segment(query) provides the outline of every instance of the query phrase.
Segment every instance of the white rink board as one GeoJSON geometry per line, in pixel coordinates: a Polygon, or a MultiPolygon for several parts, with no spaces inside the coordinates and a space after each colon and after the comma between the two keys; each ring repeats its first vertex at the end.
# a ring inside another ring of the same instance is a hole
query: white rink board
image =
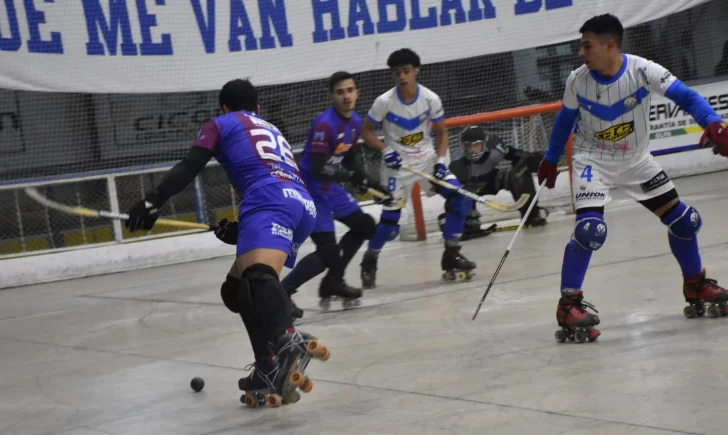
{"type": "MultiPolygon", "coordinates": [[[[227,256],[234,256],[235,248],[219,242],[211,232],[118,245],[112,245],[39,255],[0,260],[0,288],[6,288],[60,280],[112,273],[227,256]]],[[[655,157],[672,178],[708,173],[728,169],[728,159],[713,155],[711,150],[706,149],[655,157]]],[[[562,173],[557,180],[557,189],[544,191],[542,205],[553,210],[557,210],[569,204],[568,199],[569,192],[566,174],[562,173]]],[[[437,196],[429,198],[423,196],[422,201],[428,232],[437,231],[436,218],[444,209],[444,200],[437,196]]],[[[518,218],[518,213],[501,214],[482,207],[483,221],[518,218]]],[[[375,204],[363,208],[378,220],[381,208],[375,204]]],[[[299,259],[312,250],[312,244],[308,241],[300,248],[299,259]]],[[[498,197],[505,202],[513,200],[509,193],[501,192],[498,197]]],[[[338,223],[336,227],[338,237],[346,231],[346,227],[338,223]]],[[[410,217],[404,212],[401,221],[404,225],[410,217]]]]}

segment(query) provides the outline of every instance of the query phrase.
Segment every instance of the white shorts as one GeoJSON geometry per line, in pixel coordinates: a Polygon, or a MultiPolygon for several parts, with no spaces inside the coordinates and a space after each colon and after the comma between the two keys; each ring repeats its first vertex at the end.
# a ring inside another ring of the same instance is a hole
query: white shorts
{"type": "Polygon", "coordinates": [[[654,159],[652,155],[648,154],[638,160],[612,161],[593,159],[583,156],[574,156],[572,162],[572,190],[575,208],[598,207],[605,206],[611,199],[609,192],[610,187],[618,187],[624,189],[628,195],[637,201],[642,201],[657,197],[675,188],[673,183],[658,163],[654,159]]]}
{"type": "MultiPolygon", "coordinates": [[[[395,170],[388,168],[382,164],[381,173],[382,177],[381,182],[393,195],[395,204],[388,206],[383,206],[383,210],[388,210],[392,211],[401,209],[396,204],[401,201],[405,201],[409,198],[409,194],[416,183],[419,183],[421,191],[426,193],[431,196],[436,194],[435,189],[431,182],[415,174],[403,169],[395,170]]],[[[433,157],[419,164],[403,162],[403,164],[419,171],[430,175],[434,175],[434,166],[437,161],[437,156],[433,154],[433,157]]],[[[457,182],[457,178],[449,170],[445,180],[451,183],[457,182]]]]}

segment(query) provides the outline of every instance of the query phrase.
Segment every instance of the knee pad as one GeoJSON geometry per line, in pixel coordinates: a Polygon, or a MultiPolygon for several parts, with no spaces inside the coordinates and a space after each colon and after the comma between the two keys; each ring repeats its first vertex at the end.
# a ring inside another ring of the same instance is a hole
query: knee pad
{"type": "Polygon", "coordinates": [[[461,217],[466,217],[471,210],[473,205],[473,201],[459,194],[454,194],[447,198],[445,205],[446,211],[454,214],[461,217]]]}
{"type": "Polygon", "coordinates": [[[239,289],[241,281],[231,275],[227,275],[226,281],[222,285],[220,291],[221,297],[224,304],[232,313],[240,313],[239,298],[239,289]]]}
{"type": "Polygon", "coordinates": [[[679,201],[674,208],[666,213],[662,220],[665,225],[667,225],[669,234],[679,239],[686,240],[693,240],[698,233],[702,225],[702,219],[697,210],[691,206],[689,206],[679,201]]]}
{"type": "Polygon", "coordinates": [[[597,212],[590,211],[577,216],[576,224],[572,239],[581,247],[590,251],[594,251],[599,250],[606,240],[607,234],[607,227],[606,223],[603,219],[603,215],[597,212]]]}
{"type": "Polygon", "coordinates": [[[348,216],[344,219],[340,220],[348,226],[349,226],[351,234],[362,241],[371,239],[376,232],[377,225],[374,219],[371,215],[359,211],[353,215],[348,216]]]}

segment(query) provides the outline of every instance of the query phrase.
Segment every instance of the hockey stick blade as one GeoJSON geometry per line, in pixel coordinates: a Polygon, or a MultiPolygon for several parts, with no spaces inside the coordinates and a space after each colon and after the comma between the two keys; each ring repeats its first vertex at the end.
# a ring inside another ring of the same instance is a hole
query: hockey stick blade
{"type": "Polygon", "coordinates": [[[507,248],[488,285],[484,293],[472,318],[473,322],[475,320],[494,282],[513,246],[516,239],[533,209],[537,201],[537,199],[543,188],[545,186],[546,180],[544,180],[539,187],[532,202],[521,220],[507,248]]]}
{"type": "Polygon", "coordinates": [[[508,205],[487,199],[474,193],[443,180],[438,179],[433,176],[406,166],[402,166],[402,169],[424,178],[433,183],[456,192],[470,199],[483,204],[492,209],[503,212],[511,212],[516,211],[523,207],[528,201],[530,198],[530,194],[523,194],[515,204],[508,205]]]}
{"type": "MultiPolygon", "coordinates": [[[[70,206],[52,200],[46,197],[32,187],[24,188],[26,194],[35,201],[47,207],[67,214],[92,218],[103,218],[119,220],[129,220],[129,214],[110,212],[112,211],[95,210],[79,206],[70,206]]],[[[213,230],[217,227],[205,224],[183,221],[167,219],[157,219],[155,225],[190,229],[213,230]]]]}

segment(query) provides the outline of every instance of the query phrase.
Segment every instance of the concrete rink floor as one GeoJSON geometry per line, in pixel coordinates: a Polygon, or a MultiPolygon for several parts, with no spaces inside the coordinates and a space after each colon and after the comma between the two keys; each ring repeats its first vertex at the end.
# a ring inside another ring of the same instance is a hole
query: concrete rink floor
{"type": "MultiPolygon", "coordinates": [[[[171,434],[308,433],[403,434],[726,434],[725,404],[728,387],[728,319],[684,319],[680,269],[669,250],[665,227],[647,211],[617,190],[607,212],[609,235],[606,245],[594,255],[585,284],[585,299],[599,308],[602,335],[596,343],[556,343],[553,336],[563,248],[572,231],[573,215],[553,216],[547,228],[523,231],[475,322],[470,319],[513,233],[499,233],[463,244],[463,252],[478,263],[479,275],[470,283],[445,284],[440,277],[441,240],[436,236],[425,242],[393,242],[380,256],[379,287],[365,292],[362,308],[344,312],[337,302],[327,314],[318,309],[317,280],[306,285],[294,299],[307,312],[298,327],[319,337],[333,352],[329,362],[313,361],[308,369],[316,387],[296,404],[277,408],[246,409],[239,401],[238,380],[253,357],[240,318],[226,310],[219,299],[219,288],[232,259],[226,258],[0,291],[0,434],[171,434]],[[195,375],[206,379],[205,390],[195,394],[188,385],[195,375]]],[[[728,285],[728,231],[723,211],[728,209],[725,172],[676,180],[683,200],[699,209],[705,221],[699,239],[708,276],[728,285]]],[[[358,255],[348,273],[349,282],[358,286],[358,255]]]]}

